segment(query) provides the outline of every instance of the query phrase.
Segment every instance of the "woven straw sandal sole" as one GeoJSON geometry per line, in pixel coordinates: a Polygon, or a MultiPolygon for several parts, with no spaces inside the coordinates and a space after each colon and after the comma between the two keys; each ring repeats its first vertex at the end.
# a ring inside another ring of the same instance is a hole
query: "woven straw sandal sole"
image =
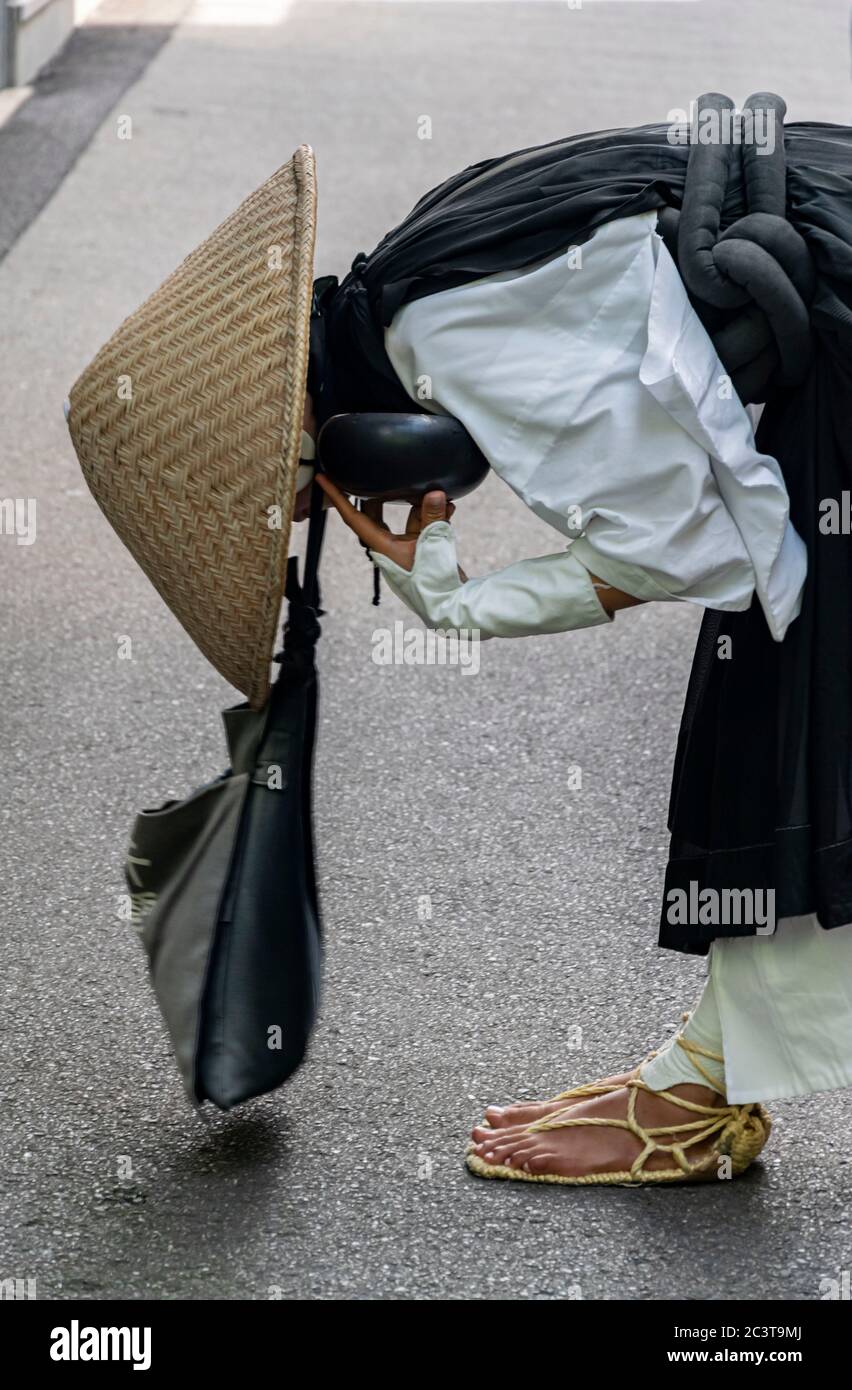
{"type": "Polygon", "coordinates": [[[479,1177],[542,1184],[573,1186],[594,1186],[609,1185],[636,1188],[656,1183],[681,1183],[712,1180],[716,1172],[715,1165],[705,1172],[696,1171],[693,1175],[686,1175],[679,1169],[652,1171],[639,1178],[633,1178],[628,1171],[614,1172],[573,1177],[554,1174],[531,1174],[521,1169],[509,1168],[502,1165],[490,1165],[473,1153],[466,1156],[466,1164],[470,1172],[479,1177]]]}

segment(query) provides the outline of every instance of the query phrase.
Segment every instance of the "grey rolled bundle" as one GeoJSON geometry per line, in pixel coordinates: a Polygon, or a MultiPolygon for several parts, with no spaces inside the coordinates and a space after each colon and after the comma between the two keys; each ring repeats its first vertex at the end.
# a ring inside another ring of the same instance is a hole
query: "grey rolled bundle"
{"type": "Polygon", "coordinates": [[[693,140],[690,149],[681,209],[666,208],[660,217],[661,232],[678,265],[679,272],[742,401],[764,401],[771,386],[801,384],[813,360],[809,308],[815,287],[815,271],[806,243],[786,217],[786,164],[783,131],[786,103],[772,92],[750,95],[741,113],[736,113],[733,101],[719,93],[706,93],[697,100],[697,125],[706,127],[715,119],[720,130],[739,121],[741,137],[748,134],[745,123],[772,122],[777,133],[773,148],[762,153],[755,139],[693,140]],[[729,184],[741,177],[747,212],[720,233],[722,209],[729,184]]]}

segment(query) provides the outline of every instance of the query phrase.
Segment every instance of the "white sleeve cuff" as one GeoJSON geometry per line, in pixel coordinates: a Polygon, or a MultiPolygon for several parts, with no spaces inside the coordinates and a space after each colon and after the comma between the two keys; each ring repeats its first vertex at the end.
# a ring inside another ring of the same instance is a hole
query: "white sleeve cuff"
{"type": "Polygon", "coordinates": [[[460,583],[454,533],[449,523],[442,521],[427,526],[418,538],[413,569],[409,572],[381,554],[372,555],[394,593],[430,628],[478,631],[480,638],[525,636],[578,629],[612,621],[612,616],[604,609],[586,567],[568,551],[522,561],[485,578],[460,583]]]}

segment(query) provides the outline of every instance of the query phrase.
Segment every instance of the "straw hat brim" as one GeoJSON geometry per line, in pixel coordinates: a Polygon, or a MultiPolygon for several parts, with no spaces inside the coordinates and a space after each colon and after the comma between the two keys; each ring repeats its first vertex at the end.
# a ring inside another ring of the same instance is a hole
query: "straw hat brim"
{"type": "Polygon", "coordinates": [[[117,330],[70,390],[69,428],[87,483],[104,514],[173,612],[210,662],[259,709],[265,702],[283,592],[301,438],[307,373],[316,213],[316,175],[313,151],[306,145],[236,209],[117,330]]]}

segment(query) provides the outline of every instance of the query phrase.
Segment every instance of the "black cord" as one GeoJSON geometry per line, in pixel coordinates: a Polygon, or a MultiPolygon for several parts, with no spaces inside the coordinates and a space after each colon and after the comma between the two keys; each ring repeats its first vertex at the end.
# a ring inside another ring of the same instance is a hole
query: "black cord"
{"type": "MultiPolygon", "coordinates": [[[[381,589],[380,578],[380,570],[373,560],[371,552],[369,548],[365,542],[359,539],[359,542],[363,548],[368,559],[373,567],[373,591],[372,606],[379,606],[381,589]]],[[[363,499],[355,499],[355,506],[357,510],[364,512],[364,504],[363,499]]]]}

